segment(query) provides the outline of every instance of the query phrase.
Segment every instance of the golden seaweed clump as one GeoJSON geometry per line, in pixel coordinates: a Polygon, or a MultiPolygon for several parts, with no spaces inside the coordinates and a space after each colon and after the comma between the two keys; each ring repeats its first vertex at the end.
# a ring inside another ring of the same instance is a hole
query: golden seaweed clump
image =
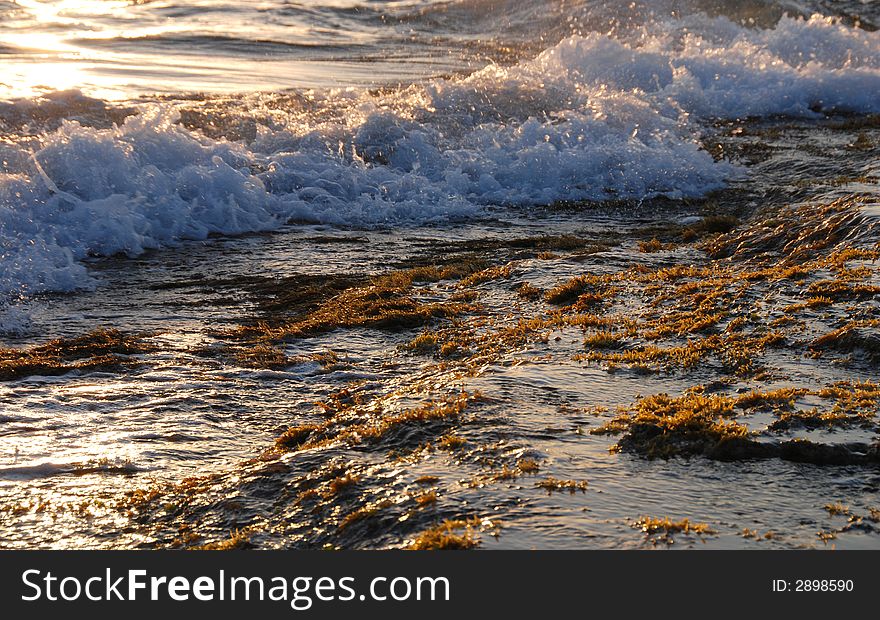
{"type": "Polygon", "coordinates": [[[808,393],[808,390],[799,388],[787,387],[769,391],[762,391],[754,390],[737,398],[735,403],[737,407],[744,409],[789,409],[793,408],[798,397],[808,393]]]}
{"type": "Polygon", "coordinates": [[[411,442],[417,439],[419,428],[428,433],[444,429],[447,423],[456,421],[472,402],[481,398],[480,392],[462,392],[439,401],[430,401],[420,406],[402,411],[398,413],[386,415],[380,411],[372,412],[360,412],[353,408],[344,408],[333,417],[321,423],[300,425],[290,428],[276,440],[276,448],[283,451],[301,450],[326,446],[332,443],[339,442],[350,445],[365,443],[375,443],[387,439],[392,440],[395,432],[403,432],[411,442]],[[353,416],[352,420],[336,419],[340,416],[353,416]],[[439,423],[440,427],[431,426],[439,423]]]}
{"type": "Polygon", "coordinates": [[[645,516],[632,523],[633,527],[642,531],[654,541],[661,541],[670,544],[674,543],[673,534],[694,534],[700,537],[717,533],[707,523],[693,522],[686,518],[679,521],[673,521],[668,517],[661,518],[645,516]]]}
{"type": "Polygon", "coordinates": [[[359,476],[348,473],[343,473],[330,480],[322,494],[323,499],[329,499],[346,492],[352,489],[360,480],[359,476]]]}
{"type": "Polygon", "coordinates": [[[830,516],[845,516],[851,514],[849,507],[841,502],[837,502],[824,505],[823,508],[828,512],[830,516]]]}
{"type": "Polygon", "coordinates": [[[516,289],[517,295],[523,299],[530,300],[534,300],[539,299],[543,294],[543,290],[527,282],[522,282],[516,289]]]}
{"type": "Polygon", "coordinates": [[[442,437],[437,443],[437,447],[443,450],[450,451],[455,451],[467,445],[467,440],[457,435],[451,433],[442,437]]]}
{"type": "Polygon", "coordinates": [[[80,337],[56,339],[45,344],[25,349],[0,348],[0,381],[7,381],[34,375],[57,376],[76,370],[91,371],[119,371],[139,364],[129,356],[156,351],[157,347],[145,341],[141,337],[126,335],[116,329],[98,329],[80,337]]]}
{"type": "Polygon", "coordinates": [[[552,288],[545,293],[544,297],[547,302],[556,305],[567,306],[581,301],[580,305],[587,305],[602,301],[611,294],[606,277],[588,274],[572,278],[552,288]]]}
{"type": "MultiPolygon", "coordinates": [[[[716,359],[726,368],[739,376],[750,376],[759,371],[759,356],[767,347],[776,346],[785,340],[783,336],[775,331],[760,335],[747,335],[736,333],[714,334],[706,337],[689,340],[684,345],[664,347],[648,344],[621,351],[594,349],[585,353],[574,356],[575,360],[591,362],[602,362],[613,368],[620,364],[625,364],[631,368],[657,372],[663,370],[671,371],[677,368],[687,369],[693,367],[710,356],[716,359]]],[[[599,338],[599,344],[608,344],[604,338],[599,338]]],[[[592,341],[588,337],[587,341],[588,347],[592,341]]]]}
{"type": "Polygon", "coordinates": [[[630,409],[595,432],[595,434],[623,432],[622,436],[615,449],[636,453],[649,458],[669,458],[675,456],[688,456],[718,452],[728,442],[747,439],[750,434],[745,426],[726,419],[733,416],[735,400],[729,397],[718,395],[709,396],[691,392],[675,399],[664,393],[647,397],[639,401],[630,409]]]}
{"type": "Polygon", "coordinates": [[[638,243],[638,248],[640,252],[645,253],[655,253],[666,249],[666,247],[658,238],[653,238],[649,241],[642,241],[638,243]]]}
{"type": "Polygon", "coordinates": [[[408,548],[412,550],[462,550],[471,549],[479,545],[478,527],[481,522],[479,518],[474,517],[469,519],[459,519],[447,520],[418,534],[410,544],[408,548]]]}
{"type": "Polygon", "coordinates": [[[427,331],[420,334],[411,340],[405,347],[407,349],[420,352],[431,351],[437,347],[440,340],[440,335],[436,332],[427,331]]]}
{"type": "Polygon", "coordinates": [[[522,473],[527,474],[532,474],[537,473],[540,469],[540,465],[536,459],[528,457],[520,459],[517,463],[517,467],[522,473]]]}
{"type": "Polygon", "coordinates": [[[228,538],[196,547],[193,549],[200,550],[219,550],[217,551],[244,549],[248,547],[252,536],[254,532],[248,528],[233,530],[228,538]]]}
{"type": "Polygon", "coordinates": [[[296,361],[288,356],[280,349],[271,345],[260,344],[240,349],[235,354],[235,358],[238,364],[245,368],[264,369],[280,369],[293,365],[296,361]]]}
{"type": "Polygon", "coordinates": [[[623,334],[619,332],[605,331],[599,331],[587,335],[584,340],[584,344],[587,348],[598,349],[602,349],[619,348],[622,344],[623,334]]]}
{"type": "Polygon", "coordinates": [[[363,440],[375,441],[383,438],[394,430],[404,427],[447,421],[458,418],[464,411],[472,399],[479,397],[465,392],[457,397],[443,401],[429,403],[420,407],[407,410],[398,414],[380,418],[375,424],[367,423],[348,429],[342,434],[343,438],[352,438],[357,437],[363,440]]]}
{"type": "Polygon", "coordinates": [[[809,347],[817,356],[825,351],[832,350],[847,353],[858,351],[873,359],[880,357],[880,335],[876,332],[880,326],[880,320],[875,319],[867,321],[853,321],[839,328],[818,337],[810,343],[809,347]]]}
{"type": "Polygon", "coordinates": [[[510,265],[502,265],[489,268],[476,272],[465,277],[460,281],[460,286],[465,288],[478,285],[490,281],[509,278],[512,270],[510,265]]]}
{"type": "Polygon", "coordinates": [[[854,284],[845,280],[838,279],[834,280],[823,280],[815,282],[808,287],[807,292],[814,298],[823,298],[832,300],[844,300],[868,298],[877,296],[880,292],[880,286],[860,284],[854,284]]]}
{"type": "Polygon", "coordinates": [[[798,427],[812,429],[822,428],[830,430],[839,427],[849,427],[855,425],[870,428],[880,407],[880,386],[870,381],[841,381],[814,393],[822,398],[835,401],[830,410],[813,409],[783,412],[775,422],[769,426],[770,430],[779,431],[798,427]]]}
{"type": "Polygon", "coordinates": [[[808,410],[782,411],[776,420],[768,426],[768,430],[775,431],[785,431],[795,428],[818,429],[822,428],[829,430],[839,427],[845,427],[850,425],[852,421],[848,416],[839,412],[829,411],[821,411],[815,407],[808,410]]]}
{"type": "Polygon", "coordinates": [[[871,381],[843,381],[819,390],[819,396],[836,400],[833,411],[864,418],[873,418],[880,407],[880,385],[871,381]]]}
{"type": "Polygon", "coordinates": [[[568,491],[572,495],[578,491],[585,492],[588,487],[587,481],[565,480],[558,479],[551,476],[536,483],[535,487],[545,490],[550,494],[554,492],[568,491]]]}
{"type": "Polygon", "coordinates": [[[416,282],[434,282],[444,279],[461,278],[475,271],[476,264],[464,263],[441,267],[420,267],[408,270],[396,271],[375,278],[368,285],[351,287],[324,302],[303,317],[274,324],[264,321],[234,330],[229,335],[239,338],[276,341],[283,341],[312,336],[339,328],[369,327],[379,329],[400,329],[423,325],[436,318],[449,318],[463,313],[473,308],[469,304],[458,302],[422,302],[415,297],[413,287],[416,282]]]}
{"type": "Polygon", "coordinates": [[[286,450],[293,450],[299,447],[316,432],[323,430],[325,426],[321,424],[306,424],[288,428],[285,432],[276,439],[276,447],[286,450]]]}
{"type": "Polygon", "coordinates": [[[386,499],[374,504],[363,506],[344,516],[339,522],[338,529],[343,530],[355,524],[369,519],[375,516],[385,509],[393,505],[392,501],[386,499]]]}
{"type": "Polygon", "coordinates": [[[433,505],[438,501],[438,497],[436,491],[432,490],[430,491],[416,495],[413,498],[418,508],[424,508],[433,505]]]}

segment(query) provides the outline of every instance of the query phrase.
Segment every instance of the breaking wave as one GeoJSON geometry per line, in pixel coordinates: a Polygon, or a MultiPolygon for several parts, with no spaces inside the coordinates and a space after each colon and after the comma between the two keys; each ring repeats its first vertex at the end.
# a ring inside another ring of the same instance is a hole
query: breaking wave
{"type": "Polygon", "coordinates": [[[123,107],[70,91],[0,103],[0,123],[8,137],[0,142],[0,292],[6,299],[53,291],[68,291],[92,285],[85,261],[90,257],[139,253],[206,237],[272,230],[295,221],[357,227],[414,225],[489,216],[494,208],[542,206],[558,202],[640,201],[661,195],[673,199],[702,196],[745,172],[726,161],[717,161],[700,145],[713,120],[776,115],[810,117],[829,112],[880,113],[880,36],[835,17],[780,17],[770,28],[755,28],[724,16],[698,13],[666,18],[611,34],[592,32],[567,36],[533,57],[508,65],[491,63],[470,75],[429,80],[391,89],[350,88],[190,99],[172,98],[130,101],[123,107]]]}

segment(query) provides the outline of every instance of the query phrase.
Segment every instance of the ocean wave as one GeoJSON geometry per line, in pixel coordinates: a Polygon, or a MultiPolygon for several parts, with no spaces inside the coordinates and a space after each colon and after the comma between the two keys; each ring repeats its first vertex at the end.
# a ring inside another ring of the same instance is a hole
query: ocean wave
{"type": "MultiPolygon", "coordinates": [[[[16,127],[19,137],[0,144],[0,291],[8,296],[70,290],[92,284],[82,261],[92,256],[129,255],[210,236],[272,230],[294,220],[363,227],[421,224],[484,216],[491,207],[543,205],[564,201],[642,200],[656,196],[695,197],[719,188],[742,171],[727,162],[716,161],[699,145],[709,119],[774,115],[815,116],[821,111],[880,112],[880,43],[877,36],[828,17],[783,18],[771,29],[746,28],[724,17],[692,16],[655,23],[648,29],[618,37],[595,33],[567,37],[531,59],[507,67],[492,64],[465,78],[442,79],[383,92],[349,89],[306,93],[295,107],[266,109],[262,96],[214,101],[221,111],[204,126],[181,122],[186,102],[133,103],[111,123],[67,118],[55,130],[33,134],[26,116],[46,107],[31,99],[0,109],[0,122],[16,127]],[[226,140],[214,122],[245,117],[254,131],[244,140],[226,140]]],[[[109,107],[77,93],[54,94],[53,105],[104,115],[109,107]]]]}
{"type": "Polygon", "coordinates": [[[222,53],[250,55],[259,54],[263,56],[278,55],[294,52],[300,52],[312,57],[320,55],[341,57],[356,53],[360,46],[356,44],[334,44],[318,41],[306,41],[302,42],[253,37],[249,38],[218,34],[190,34],[173,32],[153,35],[121,37],[110,39],[84,37],[75,39],[68,39],[68,43],[85,48],[106,49],[116,51],[160,51],[171,48],[179,48],[192,55],[222,53]]]}

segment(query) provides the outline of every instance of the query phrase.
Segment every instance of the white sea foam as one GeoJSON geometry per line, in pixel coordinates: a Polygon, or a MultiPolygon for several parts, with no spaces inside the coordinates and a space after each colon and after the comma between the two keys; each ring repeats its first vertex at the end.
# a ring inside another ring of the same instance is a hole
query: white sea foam
{"type": "Polygon", "coordinates": [[[17,295],[70,290],[91,284],[83,259],[122,253],[130,255],[214,234],[230,235],[274,229],[293,219],[362,227],[433,222],[478,216],[490,205],[541,205],[555,202],[699,196],[718,188],[741,170],[714,159],[699,146],[706,118],[785,114],[811,117],[818,110],[880,112],[880,37],[827,18],[783,19],[771,30],[746,29],[722,17],[695,16],[650,25],[635,37],[618,39],[596,33],[567,38],[531,60],[509,67],[489,66],[464,79],[438,80],[380,96],[353,90],[315,94],[314,107],[342,111],[336,115],[297,116],[259,125],[254,139],[243,143],[210,138],[179,123],[179,109],[171,104],[141,106],[140,113],[109,129],[68,120],[44,136],[0,145],[0,294],[17,295]]]}

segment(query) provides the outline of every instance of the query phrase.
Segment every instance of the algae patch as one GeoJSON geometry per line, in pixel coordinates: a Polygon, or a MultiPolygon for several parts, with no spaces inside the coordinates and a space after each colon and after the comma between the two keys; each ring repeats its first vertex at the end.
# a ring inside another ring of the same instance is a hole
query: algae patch
{"type": "Polygon", "coordinates": [[[35,375],[53,376],[66,374],[73,371],[93,372],[97,371],[110,372],[119,372],[137,366],[141,362],[132,356],[157,351],[158,347],[148,342],[139,336],[127,335],[115,329],[98,329],[80,337],[56,339],[45,344],[23,349],[0,348],[0,381],[8,381],[35,375]]]}

